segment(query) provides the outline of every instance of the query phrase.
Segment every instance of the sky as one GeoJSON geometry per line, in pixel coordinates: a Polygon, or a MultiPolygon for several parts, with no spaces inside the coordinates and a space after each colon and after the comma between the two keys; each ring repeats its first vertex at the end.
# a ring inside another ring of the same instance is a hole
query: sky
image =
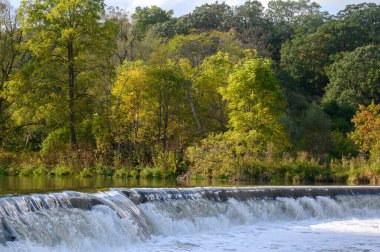
{"type": "MultiPolygon", "coordinates": [[[[155,5],[160,7],[166,10],[173,9],[175,16],[180,16],[184,14],[190,13],[195,7],[207,3],[213,3],[217,0],[104,0],[108,6],[117,6],[126,9],[132,14],[136,6],[150,6],[155,5]]],[[[349,4],[356,4],[364,2],[370,2],[380,4],[380,0],[313,0],[321,5],[323,10],[327,10],[331,14],[336,14],[340,10],[344,9],[345,6],[349,4]]],[[[232,6],[239,5],[243,4],[247,0],[219,0],[219,2],[225,2],[232,6]]],[[[15,7],[19,7],[20,0],[10,0],[11,4],[15,7]]],[[[269,0],[258,0],[265,6],[266,6],[269,0]]]]}

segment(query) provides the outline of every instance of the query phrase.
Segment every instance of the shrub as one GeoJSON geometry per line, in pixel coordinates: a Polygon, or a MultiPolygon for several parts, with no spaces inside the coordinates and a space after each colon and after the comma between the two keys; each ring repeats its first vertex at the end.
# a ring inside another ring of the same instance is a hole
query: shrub
{"type": "Polygon", "coordinates": [[[58,165],[54,167],[50,173],[50,174],[60,176],[66,176],[74,174],[74,172],[72,168],[68,166],[64,165],[58,165]]]}
{"type": "Polygon", "coordinates": [[[18,175],[23,176],[29,176],[33,174],[34,168],[33,166],[28,164],[29,165],[24,165],[22,166],[18,175]]]}
{"type": "Polygon", "coordinates": [[[4,176],[8,174],[8,170],[9,166],[6,164],[0,164],[0,176],[4,176]]]}
{"type": "Polygon", "coordinates": [[[42,165],[36,167],[34,167],[33,174],[34,175],[39,176],[48,174],[49,172],[47,168],[48,167],[46,167],[42,165]]]}
{"type": "Polygon", "coordinates": [[[164,171],[160,168],[153,168],[147,167],[140,172],[140,176],[143,178],[164,178],[164,171]]]}
{"type": "Polygon", "coordinates": [[[123,168],[120,168],[116,169],[113,176],[119,178],[124,178],[129,176],[129,174],[127,170],[128,169],[121,167],[123,168]]]}
{"type": "Polygon", "coordinates": [[[95,169],[95,174],[100,175],[108,176],[112,176],[114,174],[114,170],[109,167],[101,166],[96,166],[95,169]]]}
{"type": "Polygon", "coordinates": [[[83,169],[82,169],[79,174],[80,176],[85,178],[86,177],[93,177],[94,175],[94,173],[92,169],[87,167],[83,169]]]}
{"type": "Polygon", "coordinates": [[[7,175],[11,176],[15,176],[19,174],[22,169],[20,165],[14,164],[12,165],[10,165],[7,170],[7,175]]]}

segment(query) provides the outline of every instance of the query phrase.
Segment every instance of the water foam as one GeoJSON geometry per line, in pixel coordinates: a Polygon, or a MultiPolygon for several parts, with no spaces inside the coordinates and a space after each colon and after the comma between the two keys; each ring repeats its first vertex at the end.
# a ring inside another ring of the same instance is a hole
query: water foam
{"type": "Polygon", "coordinates": [[[0,238],[3,237],[3,243],[0,247],[0,251],[167,251],[186,250],[193,251],[220,250],[231,249],[237,251],[252,251],[252,249],[289,251],[293,248],[310,249],[309,244],[294,242],[304,239],[321,250],[325,245],[317,234],[331,241],[330,249],[346,247],[351,244],[353,248],[360,249],[360,244],[367,244],[369,249],[376,250],[379,243],[369,241],[380,236],[380,195],[344,195],[308,197],[287,197],[255,198],[243,200],[225,196],[218,191],[217,196],[210,194],[210,190],[192,189],[181,190],[131,189],[126,193],[125,189],[90,194],[71,193],[39,195],[1,199],[0,212],[1,219],[0,238]]]}

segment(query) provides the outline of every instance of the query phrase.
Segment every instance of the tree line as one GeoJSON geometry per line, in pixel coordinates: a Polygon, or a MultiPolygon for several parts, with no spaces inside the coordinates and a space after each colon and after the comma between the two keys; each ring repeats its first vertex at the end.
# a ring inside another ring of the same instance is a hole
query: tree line
{"type": "Polygon", "coordinates": [[[137,7],[132,15],[122,8],[105,6],[104,0],[22,0],[17,10],[6,0],[0,0],[0,56],[1,60],[0,103],[0,157],[2,174],[15,174],[49,173],[56,174],[80,173],[88,177],[94,174],[109,174],[145,176],[170,176],[237,179],[287,179],[293,181],[315,180],[328,181],[334,180],[375,181],[379,175],[380,135],[380,5],[372,3],[349,5],[334,16],[322,10],[320,5],[309,0],[271,0],[265,9],[259,1],[248,1],[238,7],[217,2],[196,7],[191,13],[178,17],[173,16],[173,11],[156,7],[137,7]]]}

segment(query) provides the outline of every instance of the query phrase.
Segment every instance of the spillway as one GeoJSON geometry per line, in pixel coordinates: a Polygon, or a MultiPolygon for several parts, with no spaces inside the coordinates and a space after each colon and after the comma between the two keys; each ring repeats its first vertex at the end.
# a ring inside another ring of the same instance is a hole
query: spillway
{"type": "MultiPolygon", "coordinates": [[[[309,239],[315,243],[315,234],[325,235],[327,239],[334,238],[331,249],[336,249],[340,246],[351,246],[352,251],[367,246],[369,250],[380,251],[380,243],[374,238],[380,238],[380,187],[350,186],[311,186],[291,187],[285,186],[269,187],[232,187],[178,188],[117,188],[102,192],[91,193],[69,192],[13,196],[0,198],[0,251],[173,251],[184,250],[193,251],[218,250],[222,251],[232,246],[233,251],[251,251],[258,248],[263,251],[307,249],[310,243],[294,243],[294,239],[309,239]],[[285,237],[283,241],[275,241],[281,237],[285,237]],[[294,237],[287,238],[292,233],[294,237]],[[227,240],[232,240],[222,246],[227,240]]],[[[327,246],[322,242],[315,244],[315,248],[327,246]]]]}

